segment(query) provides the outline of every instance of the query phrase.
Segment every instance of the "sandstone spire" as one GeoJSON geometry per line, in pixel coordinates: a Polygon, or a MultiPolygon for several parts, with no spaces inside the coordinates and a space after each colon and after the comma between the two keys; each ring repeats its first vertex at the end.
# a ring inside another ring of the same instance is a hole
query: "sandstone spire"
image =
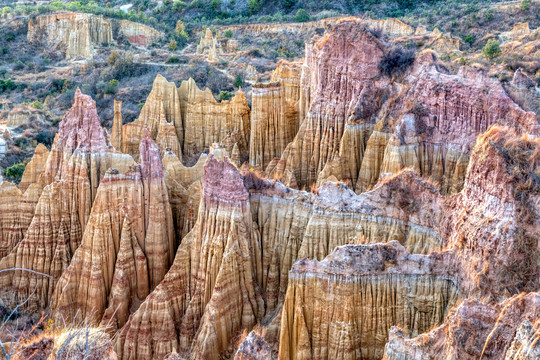
{"type": "Polygon", "coordinates": [[[56,260],[62,251],[57,251],[57,247],[69,249],[69,254],[73,254],[81,242],[86,225],[100,181],[107,169],[113,167],[124,172],[133,161],[130,156],[113,152],[109,148],[95,108],[95,102],[88,96],[76,90],[73,107],[67,112],[59,126],[59,131],[39,180],[41,185],[46,185],[40,197],[33,217],[23,239],[11,253],[0,261],[0,269],[23,268],[51,275],[51,278],[25,271],[7,271],[0,274],[0,282],[6,294],[6,299],[15,304],[22,302],[35,291],[34,296],[29,299],[26,306],[44,308],[49,304],[54,288],[62,269],[58,269],[56,260]]]}
{"type": "Polygon", "coordinates": [[[111,143],[114,147],[116,149],[120,151],[122,150],[122,115],[121,110],[122,106],[122,102],[118,100],[114,100],[114,113],[113,126],[111,131],[111,135],[110,137],[111,143]]]}
{"type": "Polygon", "coordinates": [[[69,267],[59,280],[52,308],[58,315],[69,316],[94,316],[98,322],[105,313],[104,322],[111,321],[113,326],[122,327],[133,308],[131,304],[139,305],[146,296],[162,279],[171,264],[176,245],[173,233],[173,223],[159,150],[147,132],[141,143],[141,165],[132,167],[125,175],[113,169],[109,171],[100,186],[81,245],[76,251],[69,267]]]}

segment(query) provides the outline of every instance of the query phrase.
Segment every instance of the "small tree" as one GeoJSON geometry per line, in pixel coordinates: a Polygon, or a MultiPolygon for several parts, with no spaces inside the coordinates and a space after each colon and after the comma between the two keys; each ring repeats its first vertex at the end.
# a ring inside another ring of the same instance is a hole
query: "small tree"
{"type": "Polygon", "coordinates": [[[243,84],[243,80],[241,76],[239,75],[237,75],[233,84],[235,88],[241,88],[243,84]]]}
{"type": "Polygon", "coordinates": [[[233,94],[232,94],[228,91],[221,91],[218,96],[218,101],[221,102],[224,100],[230,100],[232,98],[233,94]]]}
{"type": "Polygon", "coordinates": [[[295,16],[295,20],[298,22],[306,22],[310,20],[310,17],[306,10],[303,9],[299,9],[296,14],[295,16]]]}
{"type": "Polygon", "coordinates": [[[35,109],[43,110],[43,104],[39,101],[34,101],[32,105],[35,109]]]}
{"type": "Polygon", "coordinates": [[[224,36],[227,38],[232,38],[234,35],[232,30],[230,29],[229,29],[224,32],[224,36]]]}
{"type": "Polygon", "coordinates": [[[288,11],[289,10],[294,7],[295,3],[296,5],[296,0],[283,0],[282,3],[283,8],[288,11]]]}
{"type": "Polygon", "coordinates": [[[11,181],[17,184],[21,181],[26,165],[26,161],[24,161],[13,165],[12,166],[7,168],[5,172],[6,177],[11,181]]]}
{"type": "Polygon", "coordinates": [[[524,11],[529,11],[530,8],[531,0],[522,0],[520,6],[521,4],[521,9],[524,11]]]}
{"type": "Polygon", "coordinates": [[[255,14],[259,12],[262,5],[261,1],[259,0],[249,0],[248,6],[249,12],[251,15],[255,14]]]}
{"type": "Polygon", "coordinates": [[[175,51],[177,48],[177,43],[174,39],[172,40],[171,40],[169,44],[169,48],[171,51],[175,51]]]}
{"type": "Polygon", "coordinates": [[[494,39],[490,39],[486,44],[483,49],[482,51],[484,56],[489,59],[492,59],[498,56],[502,53],[502,51],[500,47],[500,43],[499,41],[494,39]]]}

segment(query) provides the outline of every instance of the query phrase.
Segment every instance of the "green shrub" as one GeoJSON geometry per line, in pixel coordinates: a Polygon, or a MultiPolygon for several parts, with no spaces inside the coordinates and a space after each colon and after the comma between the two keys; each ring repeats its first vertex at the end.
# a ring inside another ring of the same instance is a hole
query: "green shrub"
{"type": "Polygon", "coordinates": [[[463,41],[471,46],[472,46],[472,45],[476,40],[475,36],[471,35],[468,35],[463,38],[463,41]]]}
{"type": "Polygon", "coordinates": [[[224,36],[227,38],[232,38],[234,35],[232,30],[230,29],[229,29],[224,32],[224,36]]]}
{"type": "Polygon", "coordinates": [[[239,75],[237,75],[234,81],[233,86],[237,88],[241,88],[243,84],[243,80],[241,76],[239,75]]]}
{"type": "Polygon", "coordinates": [[[7,92],[14,90],[17,88],[17,84],[10,78],[6,79],[0,79],[0,93],[7,92]]]}
{"type": "Polygon", "coordinates": [[[296,4],[296,0],[283,0],[282,3],[283,8],[287,10],[288,10],[292,9],[295,5],[296,4]]]}
{"type": "Polygon", "coordinates": [[[520,6],[521,4],[521,9],[524,11],[528,11],[530,8],[531,0],[522,0],[520,6]]]}
{"type": "Polygon", "coordinates": [[[488,59],[492,59],[498,56],[502,53],[502,51],[500,47],[500,42],[497,40],[493,39],[489,39],[482,51],[483,55],[488,59]]]}
{"type": "Polygon", "coordinates": [[[11,166],[7,168],[5,172],[6,178],[11,181],[17,184],[20,182],[26,166],[26,161],[25,161],[18,163],[11,166]]]}
{"type": "Polygon", "coordinates": [[[310,17],[306,10],[302,9],[299,9],[296,13],[295,17],[295,21],[300,22],[306,22],[310,20],[310,17]]]}
{"type": "Polygon", "coordinates": [[[14,70],[20,70],[24,69],[24,65],[22,61],[18,60],[16,60],[13,67],[14,70]]]}
{"type": "Polygon", "coordinates": [[[38,109],[43,110],[44,106],[43,105],[40,101],[34,101],[32,105],[35,109],[38,109]]]}
{"type": "Polygon", "coordinates": [[[171,64],[176,64],[180,63],[180,59],[176,56],[172,55],[174,56],[170,56],[167,60],[166,63],[171,64]]]}
{"type": "Polygon", "coordinates": [[[172,40],[171,40],[169,44],[169,48],[171,51],[175,51],[177,48],[177,43],[174,39],[172,40]]]}
{"type": "Polygon", "coordinates": [[[233,94],[228,91],[221,91],[218,96],[218,101],[221,102],[224,100],[230,100],[233,96],[233,94]]]}
{"type": "Polygon", "coordinates": [[[175,1],[173,4],[173,10],[179,12],[183,11],[187,6],[187,4],[185,2],[181,1],[175,1]]]}
{"type": "Polygon", "coordinates": [[[249,0],[248,6],[249,12],[251,15],[258,13],[260,10],[262,5],[262,1],[260,0],[249,0]]]}

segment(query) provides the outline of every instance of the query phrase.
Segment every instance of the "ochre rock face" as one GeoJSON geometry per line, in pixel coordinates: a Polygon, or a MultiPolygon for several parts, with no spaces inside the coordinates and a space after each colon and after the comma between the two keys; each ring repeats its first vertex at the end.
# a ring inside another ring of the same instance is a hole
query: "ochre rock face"
{"type": "Polygon", "coordinates": [[[158,75],[154,82],[153,88],[137,120],[123,126],[122,143],[123,152],[133,155],[137,155],[139,145],[145,128],[149,129],[152,137],[164,152],[169,148],[181,159],[191,164],[195,163],[202,152],[209,149],[213,143],[225,143],[227,152],[231,153],[236,143],[241,159],[247,159],[249,155],[250,110],[245,95],[240,91],[229,101],[217,102],[209,89],[203,91],[198,88],[193,79],[182,82],[181,86],[177,89],[175,84],[158,75]],[[176,133],[176,142],[174,138],[173,126],[176,133]]]}
{"type": "Polygon", "coordinates": [[[38,144],[34,151],[34,154],[32,158],[28,163],[25,168],[23,175],[19,184],[19,189],[24,193],[28,188],[32,184],[38,183],[40,175],[45,167],[49,154],[48,149],[42,144],[38,144]]]}
{"type": "MultiPolygon", "coordinates": [[[[37,185],[31,185],[25,194],[30,194],[30,188],[45,186],[37,204],[34,215],[23,238],[13,251],[0,261],[0,269],[23,268],[48,275],[49,277],[26,271],[6,271],[1,274],[0,281],[9,303],[18,304],[34,293],[26,304],[30,308],[44,308],[49,304],[56,282],[68,264],[71,257],[81,242],[100,180],[108,168],[114,168],[125,172],[133,161],[129,155],[114,153],[107,143],[93,100],[77,90],[72,108],[67,112],[59,126],[59,131],[37,185]]],[[[32,213],[33,203],[28,200],[24,203],[27,208],[26,212],[32,213]]]]}
{"type": "Polygon", "coordinates": [[[300,110],[301,115],[307,109],[306,117],[302,120],[299,131],[293,142],[289,144],[282,157],[286,164],[286,168],[294,172],[296,181],[299,186],[309,186],[316,182],[318,174],[331,159],[338,153],[341,139],[349,122],[357,123],[362,129],[356,136],[364,137],[364,128],[371,131],[375,121],[376,105],[362,104],[361,99],[376,99],[379,91],[375,83],[379,73],[378,66],[385,50],[383,44],[367,30],[355,22],[345,22],[335,26],[330,34],[326,36],[317,43],[307,43],[306,48],[306,56],[302,76],[300,110]]]}
{"type": "Polygon", "coordinates": [[[435,264],[430,258],[410,255],[396,242],[384,244],[364,245],[348,245],[338,248],[322,262],[301,260],[292,267],[289,277],[289,285],[282,314],[279,359],[381,359],[388,332],[392,324],[398,324],[412,334],[422,333],[443,321],[449,308],[455,304],[458,298],[458,287],[442,264],[435,264]]]}
{"type": "Polygon", "coordinates": [[[520,359],[528,360],[537,359],[540,352],[538,341],[540,334],[540,293],[523,293],[512,297],[498,304],[492,305],[476,300],[465,300],[441,326],[427,333],[411,339],[406,338],[399,328],[392,328],[388,342],[385,347],[384,360],[434,359],[442,356],[446,359],[454,360],[493,359],[515,360],[520,359]]]}
{"type": "Polygon", "coordinates": [[[132,167],[127,173],[121,174],[112,169],[102,181],[80,246],[75,253],[70,265],[59,280],[52,308],[57,315],[73,317],[76,315],[82,317],[93,316],[98,322],[105,313],[103,322],[117,329],[123,326],[130,314],[146,296],[163,278],[173,260],[173,255],[176,248],[171,210],[159,150],[149,137],[145,137],[141,143],[141,165],[132,167]]]}
{"type": "Polygon", "coordinates": [[[196,52],[199,54],[208,54],[208,62],[218,62],[218,52],[223,52],[221,48],[221,44],[218,42],[217,37],[218,36],[214,37],[211,30],[207,28],[203,37],[202,36],[199,43],[197,46],[196,52]]]}
{"type": "MultiPolygon", "coordinates": [[[[476,137],[492,125],[501,123],[524,132],[537,133],[537,119],[534,113],[524,111],[508,96],[500,83],[485,72],[476,68],[464,66],[455,74],[450,74],[431,52],[427,51],[417,56],[413,65],[401,76],[386,77],[379,74],[378,65],[387,49],[365,27],[366,23],[348,21],[336,25],[328,34],[316,41],[307,42],[305,59],[302,69],[298,107],[300,127],[295,139],[284,150],[280,161],[274,164],[264,159],[263,164],[272,164],[272,168],[265,167],[266,175],[282,179],[287,185],[290,177],[298,187],[320,186],[329,178],[344,181],[359,193],[368,190],[382,177],[396,173],[405,168],[412,167],[422,176],[432,178],[445,194],[461,191],[470,154],[476,137]]],[[[261,124],[260,118],[276,118],[271,106],[265,106],[269,113],[261,115],[254,97],[254,125],[261,124]]],[[[256,158],[261,151],[253,151],[256,158]]],[[[258,147],[257,143],[252,143],[251,147],[258,147]]]]}
{"type": "Polygon", "coordinates": [[[146,128],[150,130],[153,140],[157,135],[160,123],[161,115],[163,112],[166,120],[174,125],[179,143],[183,144],[183,130],[180,100],[175,84],[167,81],[164,77],[158,74],[154,82],[153,87],[145,103],[137,120],[123,126],[122,145],[122,151],[129,154],[134,155],[138,154],[139,148],[139,144],[143,136],[143,130],[146,128]]]}
{"type": "Polygon", "coordinates": [[[122,102],[114,99],[114,112],[113,125],[111,130],[110,139],[111,144],[117,151],[122,151],[122,115],[121,110],[122,106],[122,102]]]}
{"type": "Polygon", "coordinates": [[[174,349],[191,352],[194,359],[216,359],[227,350],[233,337],[244,328],[253,326],[264,310],[261,294],[256,286],[259,248],[256,230],[253,226],[248,199],[249,195],[236,168],[226,160],[220,162],[211,155],[206,165],[198,219],[192,231],[182,240],[173,265],[165,278],[120,331],[117,343],[117,353],[121,359],[133,358],[142,359],[162,358],[174,349]]]}
{"type": "Polygon", "coordinates": [[[118,21],[119,28],[119,32],[125,36],[131,44],[140,46],[149,47],[160,38],[164,34],[152,28],[142,24],[126,20],[118,21]]]}
{"type": "Polygon", "coordinates": [[[192,79],[183,82],[178,90],[185,108],[182,112],[184,121],[185,132],[183,153],[188,158],[196,158],[204,149],[208,149],[213,143],[222,143],[229,144],[227,151],[231,152],[234,142],[238,145],[241,157],[247,159],[249,151],[250,117],[250,110],[245,95],[240,91],[229,101],[225,100],[220,103],[217,102],[209,89],[200,90],[192,79]]]}
{"type": "Polygon", "coordinates": [[[12,126],[16,127],[31,122],[45,122],[46,117],[43,111],[36,109],[25,107],[16,107],[8,112],[7,117],[7,121],[6,126],[12,126]]]}
{"type": "Polygon", "coordinates": [[[47,47],[54,48],[64,51],[67,59],[79,57],[92,58],[93,48],[95,44],[105,44],[113,42],[112,29],[111,21],[100,16],[88,14],[67,12],[47,15],[42,15],[30,20],[28,27],[28,41],[44,42],[47,47]]]}
{"type": "Polygon", "coordinates": [[[300,69],[298,64],[280,61],[276,69],[272,74],[270,83],[253,85],[252,92],[251,130],[250,141],[250,165],[266,169],[269,163],[276,158],[280,158],[285,148],[294,138],[298,130],[300,123],[298,108],[300,97],[300,69]]]}

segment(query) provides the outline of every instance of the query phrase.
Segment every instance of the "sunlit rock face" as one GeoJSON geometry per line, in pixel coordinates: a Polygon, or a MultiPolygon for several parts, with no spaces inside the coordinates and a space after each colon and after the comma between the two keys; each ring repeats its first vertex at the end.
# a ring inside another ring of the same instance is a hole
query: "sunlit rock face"
{"type": "MultiPolygon", "coordinates": [[[[320,186],[326,181],[334,178],[345,182],[358,193],[371,189],[380,179],[408,167],[415,169],[420,175],[435,181],[444,194],[456,193],[462,189],[467,165],[476,137],[493,125],[500,124],[525,132],[537,133],[537,119],[535,113],[523,111],[506,93],[499,81],[488,76],[485,71],[467,66],[461,67],[457,73],[451,74],[431,51],[427,51],[417,55],[415,61],[390,77],[380,72],[381,61],[391,50],[374,36],[373,31],[366,28],[367,23],[346,21],[335,25],[329,33],[306,43],[306,54],[300,79],[298,109],[300,127],[293,141],[286,147],[279,161],[264,169],[269,176],[282,179],[287,185],[301,187],[320,186]]],[[[262,116],[275,120],[273,106],[266,106],[271,115],[262,116]]],[[[259,150],[253,152],[255,160],[263,153],[259,150]]],[[[260,124],[256,115],[254,124],[260,124]]]]}
{"type": "Polygon", "coordinates": [[[152,139],[156,141],[163,152],[169,148],[188,164],[193,164],[203,152],[208,150],[213,143],[224,143],[229,154],[237,145],[241,158],[247,160],[249,154],[250,110],[245,95],[240,91],[229,101],[217,102],[209,89],[200,90],[192,79],[183,81],[179,88],[159,74],[155,80],[152,90],[137,120],[122,127],[122,150],[129,154],[136,155],[145,128],[150,130],[152,139]]]}
{"type": "MultiPolygon", "coordinates": [[[[125,172],[133,162],[130,156],[114,152],[108,143],[95,108],[95,102],[89,97],[77,90],[72,108],[67,112],[59,126],[59,131],[38,181],[38,186],[44,187],[24,237],[10,253],[0,261],[0,269],[21,268],[33,271],[6,271],[1,274],[0,280],[8,303],[18,304],[33,294],[25,305],[32,308],[46,308],[50,302],[56,282],[69,263],[71,257],[81,242],[99,184],[108,168],[115,168],[125,172]]],[[[27,194],[35,186],[31,185],[24,194],[27,194]]]]}
{"type": "Polygon", "coordinates": [[[80,57],[89,58],[93,57],[94,46],[113,42],[112,29],[112,25],[111,21],[100,16],[89,14],[66,12],[47,15],[41,15],[30,21],[28,28],[28,40],[43,43],[46,47],[54,48],[64,51],[67,59],[80,57]]]}
{"type": "Polygon", "coordinates": [[[348,245],[339,247],[322,261],[299,260],[292,268],[289,277],[289,285],[282,314],[279,359],[381,359],[388,332],[392,324],[398,324],[412,334],[422,333],[443,321],[448,311],[458,300],[458,286],[449,275],[447,264],[437,263],[428,256],[411,255],[398,243],[363,245],[348,245]]]}
{"type": "Polygon", "coordinates": [[[52,309],[57,315],[70,318],[92,316],[98,321],[104,316],[103,322],[117,329],[124,325],[128,317],[163,278],[171,265],[176,247],[171,210],[159,149],[147,135],[141,143],[140,152],[141,165],[132,167],[127,173],[122,174],[112,169],[101,182],[81,244],[75,253],[69,265],[58,282],[52,309]]]}

